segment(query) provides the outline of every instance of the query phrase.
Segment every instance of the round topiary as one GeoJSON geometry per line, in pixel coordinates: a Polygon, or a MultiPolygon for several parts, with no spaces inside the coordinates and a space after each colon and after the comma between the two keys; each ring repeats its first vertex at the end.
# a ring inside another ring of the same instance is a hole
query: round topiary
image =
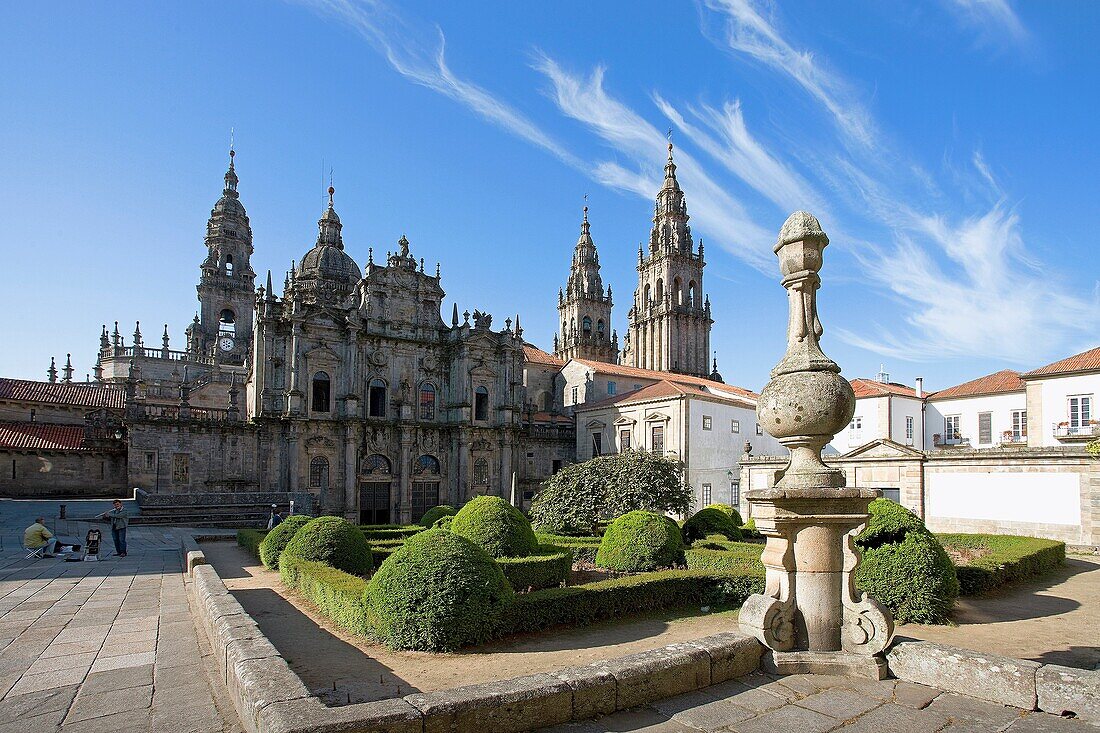
{"type": "Polygon", "coordinates": [[[368,585],[364,595],[369,621],[375,634],[390,648],[429,651],[447,651],[488,638],[504,609],[513,602],[513,592],[496,562],[479,546],[462,536],[441,529],[430,529],[412,537],[383,562],[368,585]]]}
{"type": "Polygon", "coordinates": [[[369,545],[359,528],[341,517],[325,516],[311,520],[297,531],[284,550],[284,555],[304,560],[324,563],[348,573],[360,576],[368,576],[373,568],[372,552],[369,545]]]}
{"type": "Polygon", "coordinates": [[[728,515],[733,521],[738,528],[744,525],[742,518],[737,509],[730,504],[716,503],[707,506],[708,509],[716,509],[728,515]]]}
{"type": "Polygon", "coordinates": [[[953,604],[959,593],[959,586],[954,564],[936,538],[916,515],[893,501],[878,498],[869,505],[870,519],[867,527],[855,540],[862,553],[862,560],[856,571],[856,585],[889,608],[898,623],[911,622],[941,624],[947,623],[953,604]]]}
{"type": "Polygon", "coordinates": [[[520,511],[499,496],[480,496],[471,500],[458,511],[451,522],[450,531],[471,540],[493,557],[525,557],[531,554],[539,544],[529,521],[520,511]]]}
{"type": "Polygon", "coordinates": [[[449,531],[454,518],[453,516],[448,515],[440,518],[433,524],[433,528],[444,529],[449,531]]]}
{"type": "Polygon", "coordinates": [[[434,526],[438,520],[446,516],[454,516],[458,511],[448,505],[440,505],[430,509],[423,515],[419,521],[420,525],[426,528],[430,528],[434,526]]]}
{"type": "Polygon", "coordinates": [[[683,563],[684,559],[683,537],[675,521],[665,516],[650,512],[635,510],[627,513],[616,519],[608,526],[595,557],[595,563],[598,567],[629,572],[648,571],[683,563]]]}
{"type": "Polygon", "coordinates": [[[276,526],[264,537],[259,546],[259,553],[261,561],[268,569],[278,570],[279,558],[288,544],[299,529],[312,520],[308,515],[291,515],[276,526]]]}
{"type": "Polygon", "coordinates": [[[723,535],[727,540],[738,541],[742,540],[742,534],[735,520],[727,513],[715,507],[707,507],[692,515],[685,523],[682,529],[684,540],[689,543],[699,539],[703,539],[711,535],[723,535]]]}

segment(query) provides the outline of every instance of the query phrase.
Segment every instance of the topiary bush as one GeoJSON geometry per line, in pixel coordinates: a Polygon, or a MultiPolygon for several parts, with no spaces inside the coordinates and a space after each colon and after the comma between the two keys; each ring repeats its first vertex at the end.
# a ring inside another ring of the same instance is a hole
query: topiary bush
{"type": "Polygon", "coordinates": [[[606,530],[595,557],[595,564],[601,568],[630,572],[648,571],[683,563],[684,557],[683,537],[675,521],[663,515],[639,510],[626,513],[612,522],[606,530]]]}
{"type": "Polygon", "coordinates": [[[373,568],[371,548],[359,528],[341,517],[323,516],[309,521],[296,532],[284,550],[283,555],[291,555],[304,560],[323,563],[353,575],[365,576],[370,574],[373,568]]]}
{"type": "Polygon", "coordinates": [[[706,508],[711,509],[716,509],[728,515],[732,519],[736,526],[740,527],[744,525],[742,518],[737,509],[731,505],[720,503],[709,504],[706,508]]]}
{"type": "Polygon", "coordinates": [[[573,562],[573,554],[569,548],[550,545],[540,545],[530,556],[515,558],[494,558],[514,590],[520,592],[560,586],[567,581],[573,562]]]}
{"type": "Polygon", "coordinates": [[[969,534],[941,534],[936,537],[945,548],[971,549],[980,548],[988,553],[956,567],[961,595],[972,595],[985,592],[1005,584],[1048,573],[1065,563],[1065,543],[1041,538],[1005,535],[969,534]]]}
{"type": "Polygon", "coordinates": [[[712,506],[703,509],[691,516],[685,523],[682,529],[684,540],[690,542],[713,535],[720,535],[731,541],[738,541],[742,540],[742,534],[737,523],[730,514],[712,506]]]}
{"type": "Polygon", "coordinates": [[[440,518],[433,524],[433,528],[441,529],[450,530],[454,517],[448,515],[440,518]]]}
{"type": "Polygon", "coordinates": [[[259,547],[268,532],[266,530],[242,529],[237,532],[236,538],[238,546],[244,549],[255,557],[259,558],[259,547]]]}
{"type": "Polygon", "coordinates": [[[291,515],[267,533],[259,546],[259,557],[264,566],[272,570],[279,570],[279,559],[287,545],[300,528],[312,519],[306,515],[291,515]]]}
{"type": "Polygon", "coordinates": [[[502,498],[495,496],[479,496],[468,502],[454,516],[451,522],[450,531],[472,541],[493,557],[524,557],[530,555],[538,545],[538,541],[527,518],[517,509],[502,498]]]}
{"type": "Polygon", "coordinates": [[[423,515],[419,521],[420,525],[426,528],[432,528],[441,518],[449,516],[454,516],[458,511],[449,505],[440,505],[430,509],[423,515]]]}
{"type": "Polygon", "coordinates": [[[466,644],[476,643],[489,637],[504,611],[513,601],[513,592],[496,562],[478,545],[460,535],[440,529],[431,529],[412,537],[382,564],[366,588],[364,599],[372,632],[390,648],[429,651],[450,651],[466,644]]]}
{"type": "Polygon", "coordinates": [[[862,553],[862,560],[856,571],[856,585],[891,610],[897,623],[948,623],[951,609],[959,592],[959,584],[954,565],[942,546],[918,517],[897,503],[884,499],[878,499],[869,504],[870,518],[867,527],[855,540],[862,553]]]}

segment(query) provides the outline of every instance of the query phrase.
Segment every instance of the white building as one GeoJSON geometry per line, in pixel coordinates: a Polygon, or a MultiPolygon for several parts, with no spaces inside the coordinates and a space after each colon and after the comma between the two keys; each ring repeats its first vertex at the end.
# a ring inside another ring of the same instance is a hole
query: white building
{"type": "Polygon", "coordinates": [[[975,448],[989,448],[1002,445],[1022,445],[1028,443],[1028,407],[1024,384],[1018,372],[1006,369],[930,394],[926,398],[925,441],[929,447],[942,447],[959,446],[975,448]]]}
{"type": "Polygon", "coordinates": [[[1096,397],[1100,392],[1100,347],[1098,347],[1019,375],[1026,386],[1028,417],[1028,445],[1034,447],[1058,446],[1086,442],[1100,436],[1100,416],[1096,411],[1096,397]]]}
{"type": "Polygon", "coordinates": [[[845,453],[876,439],[889,439],[901,445],[923,450],[925,444],[923,430],[923,405],[921,379],[917,378],[917,387],[910,387],[889,381],[888,375],[880,372],[879,378],[874,380],[859,378],[850,381],[856,397],[856,408],[850,424],[825,448],[827,453],[845,453]]]}

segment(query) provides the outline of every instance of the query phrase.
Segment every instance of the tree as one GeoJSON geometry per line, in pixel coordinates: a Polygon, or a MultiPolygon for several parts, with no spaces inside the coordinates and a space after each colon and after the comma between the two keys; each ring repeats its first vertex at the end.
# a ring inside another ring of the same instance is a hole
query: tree
{"type": "Polygon", "coordinates": [[[619,454],[599,457],[564,468],[545,482],[541,491],[535,498],[531,510],[533,522],[540,530],[564,532],[594,532],[599,521],[612,519],[634,510],[685,514],[691,510],[693,491],[684,480],[683,462],[643,451],[629,450],[619,454]]]}

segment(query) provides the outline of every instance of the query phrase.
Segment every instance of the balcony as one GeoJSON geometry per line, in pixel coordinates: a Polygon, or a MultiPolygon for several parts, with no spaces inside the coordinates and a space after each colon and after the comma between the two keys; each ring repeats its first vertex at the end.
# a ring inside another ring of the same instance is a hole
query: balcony
{"type": "Polygon", "coordinates": [[[1010,431],[1006,431],[1001,435],[1000,445],[1003,447],[1011,447],[1026,446],[1027,442],[1027,437],[1026,433],[1021,433],[1010,431]]]}
{"type": "Polygon", "coordinates": [[[1059,423],[1053,426],[1053,437],[1063,443],[1088,442],[1100,436],[1100,422],[1096,421],[1091,421],[1085,424],[1074,426],[1066,422],[1059,423]]]}

